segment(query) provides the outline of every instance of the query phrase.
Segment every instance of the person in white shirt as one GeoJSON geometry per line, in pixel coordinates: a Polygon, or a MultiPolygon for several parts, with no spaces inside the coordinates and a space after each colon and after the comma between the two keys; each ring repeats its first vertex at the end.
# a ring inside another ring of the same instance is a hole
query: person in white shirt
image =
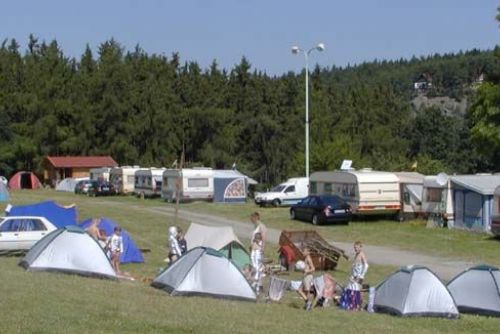
{"type": "Polygon", "coordinates": [[[261,234],[262,242],[262,252],[264,251],[266,240],[266,235],[267,229],[265,225],[260,221],[260,214],[257,212],[253,212],[250,217],[250,220],[255,227],[255,228],[252,233],[251,239],[251,243],[253,243],[255,238],[255,234],[259,233],[261,234]]]}
{"type": "Polygon", "coordinates": [[[182,251],[179,245],[178,238],[177,240],[178,230],[176,226],[171,226],[168,231],[169,233],[168,239],[169,245],[169,252],[168,257],[170,264],[174,262],[182,255],[182,251]]]}
{"type": "Polygon", "coordinates": [[[114,233],[109,238],[107,243],[107,247],[109,250],[111,257],[111,263],[117,275],[121,275],[120,266],[120,257],[124,250],[123,239],[121,235],[121,227],[114,227],[114,233]]]}

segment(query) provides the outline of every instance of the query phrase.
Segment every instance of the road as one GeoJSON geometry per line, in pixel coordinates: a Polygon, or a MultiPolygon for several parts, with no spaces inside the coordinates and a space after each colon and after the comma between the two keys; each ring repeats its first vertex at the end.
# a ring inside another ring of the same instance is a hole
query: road
{"type": "MultiPolygon", "coordinates": [[[[410,265],[420,265],[428,267],[432,270],[441,278],[445,280],[449,280],[465,269],[473,265],[472,263],[409,251],[389,247],[369,245],[364,245],[364,249],[370,263],[381,265],[387,265],[399,267],[410,265]]],[[[178,217],[183,220],[211,226],[232,226],[237,236],[243,238],[249,238],[252,232],[253,228],[250,222],[244,222],[204,213],[195,212],[184,209],[178,210],[178,217]]],[[[172,217],[175,215],[175,209],[168,207],[149,207],[137,206],[137,210],[144,210],[172,217]]],[[[277,244],[281,231],[276,229],[268,228],[267,238],[269,242],[277,244]]],[[[328,241],[334,245],[345,250],[351,257],[353,253],[351,243],[339,242],[332,240],[328,241]]]]}

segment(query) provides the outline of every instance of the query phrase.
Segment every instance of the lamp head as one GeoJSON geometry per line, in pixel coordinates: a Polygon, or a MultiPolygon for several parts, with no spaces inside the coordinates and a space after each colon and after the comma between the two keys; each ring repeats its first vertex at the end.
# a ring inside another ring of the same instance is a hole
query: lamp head
{"type": "Polygon", "coordinates": [[[297,46],[292,46],[291,50],[293,54],[298,54],[300,52],[300,48],[297,46]]]}
{"type": "Polygon", "coordinates": [[[323,51],[325,50],[325,46],[324,43],[319,43],[316,47],[317,50],[319,51],[323,51]]]}

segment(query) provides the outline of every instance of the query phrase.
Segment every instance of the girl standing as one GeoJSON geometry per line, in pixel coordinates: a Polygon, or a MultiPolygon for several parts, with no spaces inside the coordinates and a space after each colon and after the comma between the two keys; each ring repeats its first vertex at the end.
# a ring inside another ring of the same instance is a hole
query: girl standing
{"type": "Polygon", "coordinates": [[[362,249],[362,244],[360,241],[356,241],[354,244],[355,257],[354,258],[351,272],[351,276],[347,285],[343,293],[341,298],[340,305],[343,309],[347,310],[356,311],[361,309],[362,300],[361,295],[362,284],[367,271],[369,266],[368,265],[366,257],[362,249]]]}

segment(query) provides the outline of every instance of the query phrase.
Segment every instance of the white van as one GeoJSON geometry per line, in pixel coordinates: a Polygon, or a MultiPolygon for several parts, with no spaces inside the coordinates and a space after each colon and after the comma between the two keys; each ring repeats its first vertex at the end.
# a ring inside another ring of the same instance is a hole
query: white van
{"type": "Polygon", "coordinates": [[[165,168],[158,168],[153,167],[146,169],[138,169],[135,173],[134,193],[139,196],[148,197],[153,197],[161,195],[162,183],[162,178],[165,168]]]}
{"type": "Polygon", "coordinates": [[[270,191],[263,193],[255,192],[255,202],[257,205],[264,206],[270,204],[276,207],[279,206],[292,205],[297,203],[301,200],[309,195],[309,178],[305,177],[301,177],[297,178],[290,178],[285,182],[273,187],[270,191]]]}
{"type": "Polygon", "coordinates": [[[90,176],[90,180],[101,181],[109,182],[109,178],[111,169],[110,167],[103,167],[99,168],[92,168],[89,170],[90,176]]]}
{"type": "Polygon", "coordinates": [[[399,179],[394,173],[379,171],[374,171],[369,168],[359,170],[337,171],[326,171],[313,173],[310,177],[310,193],[318,195],[327,194],[334,194],[339,196],[349,203],[354,214],[363,215],[395,214],[399,212],[400,208],[400,196],[399,179]]]}
{"type": "Polygon", "coordinates": [[[141,168],[138,166],[124,166],[120,167],[115,167],[111,169],[109,179],[115,190],[119,194],[130,194],[134,192],[135,180],[135,172],[141,168]]]}
{"type": "Polygon", "coordinates": [[[167,201],[170,202],[176,201],[177,193],[179,197],[179,201],[183,202],[193,200],[203,200],[212,201],[214,194],[214,171],[210,168],[199,167],[201,168],[183,169],[168,169],[163,172],[163,184],[161,194],[162,198],[167,201]]]}

